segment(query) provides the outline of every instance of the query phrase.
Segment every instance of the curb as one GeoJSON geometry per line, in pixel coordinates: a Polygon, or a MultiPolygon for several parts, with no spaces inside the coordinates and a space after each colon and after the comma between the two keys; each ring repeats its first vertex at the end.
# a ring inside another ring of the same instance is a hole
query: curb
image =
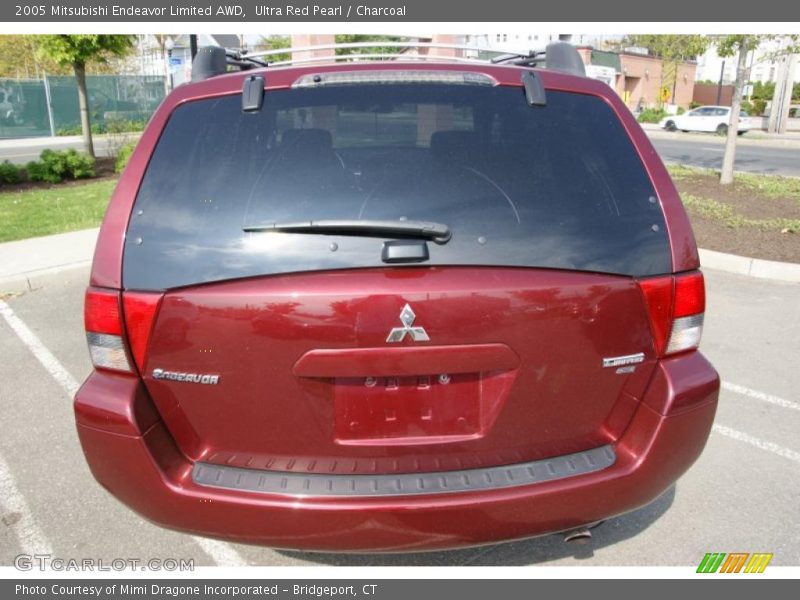
{"type": "Polygon", "coordinates": [[[7,294],[17,294],[33,291],[44,286],[51,277],[57,274],[82,268],[89,268],[92,262],[89,258],[88,260],[65,264],[5,277],[0,279],[0,296],[7,294]]]}
{"type": "Polygon", "coordinates": [[[704,249],[699,249],[700,262],[702,267],[758,278],[794,283],[800,283],[800,264],[774,261],[740,256],[704,249]]]}

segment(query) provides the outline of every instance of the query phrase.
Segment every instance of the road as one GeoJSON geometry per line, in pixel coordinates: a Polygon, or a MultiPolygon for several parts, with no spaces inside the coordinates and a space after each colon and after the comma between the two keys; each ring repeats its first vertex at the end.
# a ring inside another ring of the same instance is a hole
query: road
{"type": "MultiPolygon", "coordinates": [[[[656,131],[647,131],[664,162],[678,163],[709,168],[720,168],[723,154],[724,139],[715,135],[675,133],[656,131]]],[[[793,176],[800,176],[800,140],[784,147],[772,145],[771,141],[743,139],[737,148],[736,169],[742,171],[793,176]]],[[[0,140],[0,161],[9,160],[14,163],[23,164],[38,157],[41,151],[48,147],[55,149],[82,148],[82,142],[78,137],[69,138],[40,138],[33,140],[0,140]]],[[[95,151],[98,156],[108,155],[108,145],[105,136],[96,136],[95,141],[95,151]]],[[[133,137],[138,134],[129,134],[133,137]]]]}
{"type": "MultiPolygon", "coordinates": [[[[652,142],[664,162],[717,169],[721,168],[724,151],[724,138],[705,134],[648,132],[652,142]]],[[[769,142],[760,140],[743,140],[743,143],[737,144],[735,170],[763,174],[771,174],[800,177],[800,141],[794,145],[784,147],[771,145],[769,142]]]]}
{"type": "Polygon", "coordinates": [[[715,426],[703,456],[675,486],[649,506],[610,520],[595,530],[593,539],[585,546],[568,545],[556,536],[458,551],[400,555],[335,555],[276,551],[259,547],[219,542],[165,530],[141,520],[97,485],[87,469],[75,433],[70,393],[91,370],[82,330],[82,298],[89,271],[85,268],[50,276],[39,290],[8,298],[0,306],[0,395],[5,427],[0,440],[0,539],[0,565],[10,565],[19,552],[50,552],[61,558],[101,558],[107,563],[114,558],[193,558],[196,565],[648,565],[696,565],[706,552],[774,552],[773,565],[800,565],[800,522],[797,518],[800,498],[800,398],[800,369],[796,368],[800,349],[800,287],[707,270],[708,304],[702,349],[715,364],[725,382],[715,426]]]}
{"type": "MultiPolygon", "coordinates": [[[[73,148],[82,152],[83,148],[82,138],[78,136],[67,136],[52,138],[33,138],[17,140],[0,140],[0,162],[7,160],[15,164],[24,164],[33,160],[37,160],[44,149],[63,150],[73,148]]],[[[101,157],[109,155],[109,137],[104,135],[98,135],[93,138],[94,147],[96,156],[101,157]]],[[[125,139],[138,139],[139,133],[124,134],[125,139]]],[[[118,148],[121,144],[122,139],[112,141],[118,148]]]]}

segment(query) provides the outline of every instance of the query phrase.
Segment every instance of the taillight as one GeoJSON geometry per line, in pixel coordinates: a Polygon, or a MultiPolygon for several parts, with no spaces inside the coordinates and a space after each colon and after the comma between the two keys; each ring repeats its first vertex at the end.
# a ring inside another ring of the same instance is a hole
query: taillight
{"type": "Polygon", "coordinates": [[[690,274],[675,276],[675,283],[673,316],[672,329],[665,352],[667,355],[698,348],[702,334],[705,306],[705,291],[702,273],[695,272],[690,274]]]}
{"type": "Polygon", "coordinates": [[[120,304],[120,292],[90,287],[85,295],[84,317],[87,340],[92,361],[95,367],[126,372],[134,372],[129,354],[141,374],[143,371],[151,329],[162,295],[158,294],[134,292],[123,292],[120,304]],[[126,349],[124,332],[126,331],[130,352],[126,349]]]}
{"type": "Polygon", "coordinates": [[[146,352],[154,320],[162,295],[160,294],[137,292],[123,292],[123,300],[124,318],[132,355],[140,373],[144,373],[146,352]]]}
{"type": "Polygon", "coordinates": [[[85,296],[84,313],[84,319],[87,340],[92,361],[95,367],[127,372],[131,372],[131,367],[127,355],[122,334],[122,323],[119,298],[119,292],[94,288],[88,288],[85,296]]]}
{"type": "Polygon", "coordinates": [[[638,282],[647,306],[657,356],[666,356],[697,348],[701,339],[705,306],[705,290],[702,272],[698,271],[686,274],[645,279],[638,282]]]}

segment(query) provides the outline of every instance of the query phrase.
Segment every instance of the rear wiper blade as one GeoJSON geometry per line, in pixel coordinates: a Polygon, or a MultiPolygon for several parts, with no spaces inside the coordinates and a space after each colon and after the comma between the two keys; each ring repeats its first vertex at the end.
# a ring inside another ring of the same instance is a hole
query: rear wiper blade
{"type": "Polygon", "coordinates": [[[448,226],[444,224],[433,222],[410,220],[401,221],[389,220],[357,220],[327,220],[260,224],[242,227],[244,232],[264,232],[307,233],[312,234],[317,233],[339,235],[401,238],[428,239],[438,244],[448,243],[452,235],[448,226]]]}

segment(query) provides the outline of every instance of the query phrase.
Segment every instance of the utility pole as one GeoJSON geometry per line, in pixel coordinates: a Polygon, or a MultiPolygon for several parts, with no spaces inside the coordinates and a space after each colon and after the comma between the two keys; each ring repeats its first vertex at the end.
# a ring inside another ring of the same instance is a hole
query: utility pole
{"type": "Polygon", "coordinates": [[[725,64],[725,60],[723,59],[721,67],[720,75],[718,84],[716,101],[716,105],[719,106],[721,103],[721,95],[724,76],[725,64]]]}
{"type": "Polygon", "coordinates": [[[787,54],[782,56],[771,107],[768,124],[768,133],[785,133],[787,128],[790,109],[793,84],[793,80],[792,76],[796,59],[796,54],[787,54]]]}

